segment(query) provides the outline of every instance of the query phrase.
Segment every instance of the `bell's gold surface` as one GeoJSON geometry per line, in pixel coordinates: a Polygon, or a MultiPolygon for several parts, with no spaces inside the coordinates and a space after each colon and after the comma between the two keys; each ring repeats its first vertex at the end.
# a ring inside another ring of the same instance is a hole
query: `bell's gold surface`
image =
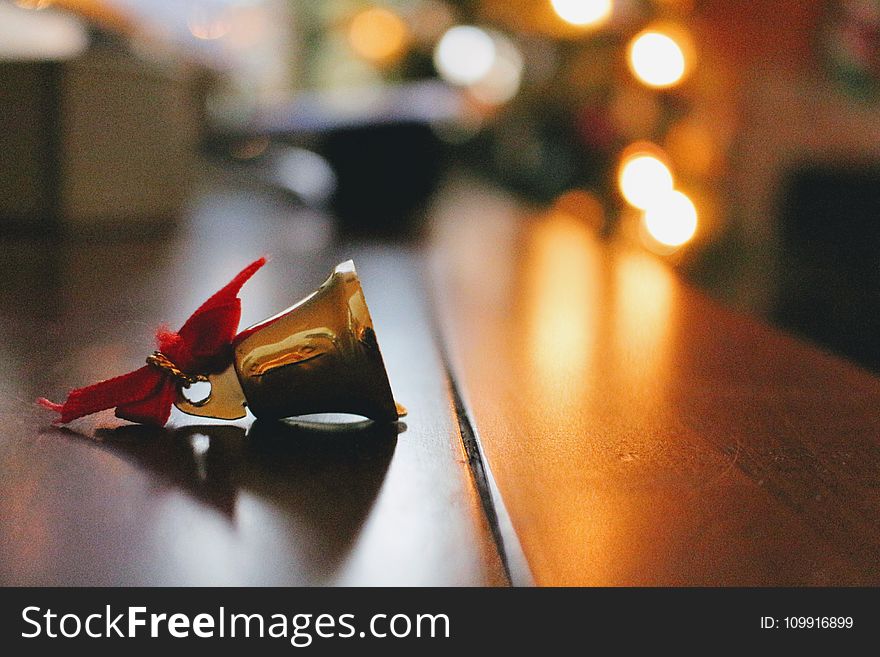
{"type": "Polygon", "coordinates": [[[395,421],[407,411],[394,401],[370,316],[353,262],[349,260],[337,266],[329,278],[313,293],[292,307],[241,332],[233,342],[233,361],[222,373],[207,375],[211,386],[210,396],[201,401],[189,401],[180,388],[175,404],[181,411],[194,415],[224,419],[237,419],[245,416],[247,407],[258,418],[276,419],[316,413],[347,413],[360,415],[379,422],[395,421]]]}

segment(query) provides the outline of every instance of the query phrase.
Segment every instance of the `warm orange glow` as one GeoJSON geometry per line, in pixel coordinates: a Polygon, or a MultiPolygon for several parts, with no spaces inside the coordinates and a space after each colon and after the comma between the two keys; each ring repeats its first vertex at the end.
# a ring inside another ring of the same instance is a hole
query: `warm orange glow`
{"type": "MultiPolygon", "coordinates": [[[[643,223],[648,235],[660,247],[660,251],[665,251],[664,247],[677,248],[690,241],[696,232],[698,221],[697,210],[689,197],[680,191],[674,191],[650,203],[644,214],[643,223]]],[[[650,248],[655,245],[649,240],[645,244],[650,248]]]]}
{"type": "Polygon", "coordinates": [[[355,15],[350,24],[348,35],[350,46],[361,57],[371,62],[384,64],[397,60],[403,53],[406,47],[409,36],[407,26],[398,15],[387,9],[375,7],[364,10],[355,15]]]}
{"type": "Polygon", "coordinates": [[[613,7],[612,0],[550,0],[553,8],[559,17],[569,24],[581,27],[596,27],[606,22],[611,14],[613,7]]]}
{"type": "Polygon", "coordinates": [[[616,259],[614,297],[615,301],[614,328],[615,347],[618,353],[615,362],[621,366],[620,374],[624,377],[628,387],[642,392],[635,397],[641,402],[656,404],[659,400],[658,395],[646,393],[657,387],[658,375],[662,370],[669,337],[670,312],[673,292],[673,277],[668,267],[658,259],[642,251],[623,251],[618,254],[616,259]]]}
{"type": "Polygon", "coordinates": [[[628,64],[635,77],[647,86],[655,88],[664,88],[673,86],[681,82],[689,71],[691,66],[688,55],[692,58],[692,49],[684,34],[670,29],[653,29],[649,28],[635,36],[628,47],[628,64]]]}
{"type": "Polygon", "coordinates": [[[583,222],[565,213],[553,212],[534,227],[529,249],[523,300],[528,317],[527,336],[528,359],[535,374],[536,395],[562,410],[568,405],[582,402],[586,392],[588,375],[592,372],[591,363],[597,329],[595,309],[599,292],[598,261],[598,248],[589,227],[583,222]]]}
{"type": "Polygon", "coordinates": [[[633,206],[640,209],[646,209],[657,199],[670,193],[673,189],[674,182],[672,173],[665,162],[662,151],[652,144],[644,143],[631,145],[622,155],[618,171],[618,183],[621,193],[626,201],[633,206]]]}

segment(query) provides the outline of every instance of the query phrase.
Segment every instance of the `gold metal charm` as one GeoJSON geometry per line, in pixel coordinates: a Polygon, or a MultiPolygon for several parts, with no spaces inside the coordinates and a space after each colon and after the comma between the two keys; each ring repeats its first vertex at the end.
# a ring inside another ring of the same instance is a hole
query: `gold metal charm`
{"type": "Polygon", "coordinates": [[[353,262],[349,260],[337,266],[332,274],[315,292],[288,309],[242,331],[233,342],[233,361],[223,372],[207,375],[212,391],[203,401],[192,402],[183,395],[183,387],[179,388],[175,406],[183,412],[198,416],[232,420],[244,417],[248,408],[258,418],[276,419],[316,413],[352,413],[380,422],[394,421],[407,413],[403,407],[395,403],[361,286],[353,262]]]}

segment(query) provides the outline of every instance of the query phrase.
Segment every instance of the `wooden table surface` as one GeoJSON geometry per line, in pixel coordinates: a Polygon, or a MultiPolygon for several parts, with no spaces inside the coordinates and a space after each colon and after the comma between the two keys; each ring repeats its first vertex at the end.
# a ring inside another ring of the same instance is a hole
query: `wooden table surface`
{"type": "Polygon", "coordinates": [[[515,202],[466,187],[438,202],[433,253],[435,288],[460,389],[469,406],[482,449],[537,585],[880,585],[880,380],[872,374],[753,320],[728,311],[681,281],[667,264],[638,247],[601,242],[594,237],[589,205],[528,216],[515,202]]]}
{"type": "Polygon", "coordinates": [[[418,255],[408,245],[345,244],[331,234],[329,219],[223,183],[206,189],[176,232],[161,239],[80,240],[59,244],[6,240],[0,267],[0,584],[13,585],[503,585],[508,581],[469,472],[421,281],[418,255]],[[244,287],[242,327],[278,312],[317,287],[337,263],[351,256],[356,260],[396,397],[410,412],[401,424],[360,431],[327,431],[303,424],[286,428],[250,421],[211,424],[176,412],[165,430],[128,425],[106,411],[62,429],[49,426],[53,416],[33,403],[38,394],[61,400],[68,389],[137,368],[153,347],[153,329],[163,321],[176,328],[205,298],[225,284],[243,265],[266,252],[272,261],[244,287]]]}
{"type": "Polygon", "coordinates": [[[222,181],[207,186],[180,227],[164,237],[59,242],[3,240],[0,284],[0,584],[280,584],[506,585],[513,584],[880,584],[880,380],[848,363],[719,306],[682,282],[664,262],[628,246],[601,243],[590,233],[590,218],[557,212],[529,216],[519,204],[480,188],[452,187],[434,207],[434,230],[427,246],[343,241],[333,235],[328,218],[222,181]],[[316,287],[339,260],[355,257],[396,396],[411,411],[401,424],[362,431],[254,422],[210,423],[175,412],[167,430],[130,426],[105,412],[58,430],[33,400],[40,394],[59,400],[68,389],[136,368],[153,348],[152,331],[163,320],[174,327],[244,264],[266,252],[273,260],[245,286],[243,326],[279,311],[316,287]],[[447,336],[442,349],[435,325],[447,336]]]}

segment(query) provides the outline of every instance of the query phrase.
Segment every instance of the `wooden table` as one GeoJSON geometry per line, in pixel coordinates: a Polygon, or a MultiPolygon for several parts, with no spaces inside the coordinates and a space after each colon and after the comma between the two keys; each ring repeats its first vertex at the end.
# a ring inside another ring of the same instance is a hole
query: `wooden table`
{"type": "Polygon", "coordinates": [[[507,199],[464,187],[439,203],[434,242],[435,285],[457,377],[485,456],[535,582],[540,585],[839,585],[880,584],[880,380],[866,371],[749,318],[732,313],[681,281],[667,264],[635,245],[603,242],[594,236],[590,206],[530,214],[507,199]]]}
{"type": "Polygon", "coordinates": [[[529,217],[520,205],[481,189],[453,187],[437,201],[431,238],[425,245],[350,242],[333,235],[329,219],[221,180],[207,186],[180,227],[162,237],[60,242],[4,240],[0,285],[0,584],[219,584],[380,584],[447,585],[564,584],[873,584],[880,582],[880,381],[871,374],[751,320],[729,312],[681,282],[666,264],[636,249],[598,242],[585,218],[556,213],[529,217]],[[33,401],[40,394],[59,400],[68,389],[135,368],[152,349],[152,329],[164,320],[174,327],[246,262],[265,252],[273,259],[244,289],[244,326],[284,308],[317,286],[337,262],[352,256],[358,265],[396,396],[411,412],[401,425],[361,431],[332,431],[301,423],[284,428],[254,422],[210,423],[176,413],[165,431],[129,425],[104,412],[59,430],[33,401]]]}

